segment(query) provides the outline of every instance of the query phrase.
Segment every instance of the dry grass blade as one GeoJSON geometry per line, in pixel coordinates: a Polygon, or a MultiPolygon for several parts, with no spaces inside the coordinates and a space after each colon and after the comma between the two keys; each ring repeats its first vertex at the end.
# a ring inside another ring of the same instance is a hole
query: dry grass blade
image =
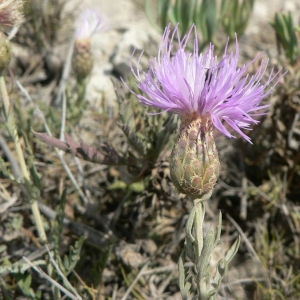
{"type": "Polygon", "coordinates": [[[54,280],[48,275],[40,268],[36,266],[29,260],[25,257],[23,257],[23,260],[29,264],[40,276],[44,278],[48,281],[55,286],[66,295],[72,299],[75,300],[82,300],[82,298],[76,294],[74,295],[71,293],[65,288],[60,284],[54,280]]]}

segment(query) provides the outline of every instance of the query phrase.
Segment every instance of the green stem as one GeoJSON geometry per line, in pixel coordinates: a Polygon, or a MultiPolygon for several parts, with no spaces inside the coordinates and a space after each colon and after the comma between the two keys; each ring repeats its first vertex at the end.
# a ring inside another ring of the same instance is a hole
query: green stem
{"type": "Polygon", "coordinates": [[[205,276],[205,265],[203,269],[203,265],[204,261],[199,261],[203,256],[203,251],[206,245],[204,244],[203,227],[203,222],[205,214],[205,210],[204,203],[203,201],[198,201],[195,205],[196,212],[194,222],[195,249],[196,255],[194,263],[195,267],[197,270],[197,275],[195,279],[196,279],[198,290],[198,299],[201,300],[207,300],[207,286],[206,282],[207,278],[205,276]]]}
{"type": "Polygon", "coordinates": [[[193,264],[196,271],[193,276],[193,280],[197,285],[197,298],[200,300],[205,300],[212,299],[209,295],[208,288],[208,284],[210,277],[207,272],[210,260],[210,256],[213,250],[215,241],[214,236],[214,230],[210,229],[204,237],[203,225],[205,214],[205,202],[211,197],[212,191],[211,191],[198,198],[192,198],[194,205],[188,217],[185,229],[186,232],[185,249],[182,254],[179,262],[180,282],[179,283],[181,292],[183,299],[188,299],[190,295],[191,279],[189,275],[190,270],[185,268],[184,263],[187,255],[193,264]]]}
{"type": "Polygon", "coordinates": [[[32,183],[30,178],[30,174],[27,168],[22,149],[19,136],[16,127],[14,117],[9,98],[3,74],[0,74],[0,87],[3,100],[5,114],[7,121],[10,117],[10,128],[9,129],[11,134],[14,141],[18,159],[22,173],[23,177],[24,183],[25,188],[29,197],[32,211],[36,224],[39,236],[42,242],[46,242],[47,240],[45,231],[42,222],[42,220],[38,205],[37,197],[34,193],[34,189],[32,187],[32,183]]]}

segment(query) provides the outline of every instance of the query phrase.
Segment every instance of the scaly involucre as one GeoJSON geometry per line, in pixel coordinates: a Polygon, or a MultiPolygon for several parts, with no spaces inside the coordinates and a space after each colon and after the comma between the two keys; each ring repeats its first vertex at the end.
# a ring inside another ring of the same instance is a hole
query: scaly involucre
{"type": "Polygon", "coordinates": [[[260,57],[258,56],[248,64],[238,68],[239,52],[237,39],[235,53],[228,54],[226,45],[223,57],[219,62],[214,54],[214,46],[210,45],[205,54],[199,54],[196,28],[193,24],[188,34],[181,39],[178,27],[171,33],[170,26],[166,27],[160,46],[158,57],[151,60],[149,71],[140,73],[139,62],[135,70],[131,64],[131,70],[138,81],[137,87],[147,96],[134,93],[139,99],[141,103],[185,116],[197,113],[200,118],[210,114],[213,125],[227,137],[234,137],[226,127],[226,123],[244,138],[251,143],[251,139],[240,129],[249,129],[250,125],[259,123],[253,118],[264,114],[263,110],[269,105],[261,105],[262,99],[269,95],[283,75],[280,75],[280,71],[274,74],[273,70],[264,84],[260,82],[265,74],[269,60],[262,59],[259,67],[254,75],[249,75],[247,71],[250,65],[260,57]],[[193,53],[187,50],[187,43],[193,31],[195,36],[193,53]],[[173,54],[174,42],[175,37],[178,42],[178,50],[173,54]]]}

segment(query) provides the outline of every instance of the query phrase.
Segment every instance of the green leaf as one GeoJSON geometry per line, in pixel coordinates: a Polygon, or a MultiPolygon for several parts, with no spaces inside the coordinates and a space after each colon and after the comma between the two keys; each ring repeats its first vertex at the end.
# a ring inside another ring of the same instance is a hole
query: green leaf
{"type": "Polygon", "coordinates": [[[162,29],[166,27],[168,25],[169,21],[168,15],[169,17],[170,4],[171,4],[169,0],[161,0],[159,1],[158,2],[158,13],[160,17],[161,21],[161,25],[162,29]]]}
{"type": "Polygon", "coordinates": [[[74,246],[71,246],[69,252],[68,256],[65,256],[64,259],[64,265],[66,272],[65,276],[66,275],[70,274],[70,273],[75,267],[77,263],[80,259],[80,255],[82,247],[86,239],[86,237],[84,236],[82,236],[75,242],[74,246]]]}
{"type": "Polygon", "coordinates": [[[195,20],[193,21],[198,25],[198,29],[200,26],[201,32],[203,37],[202,44],[206,45],[212,42],[214,36],[217,29],[217,8],[216,1],[214,0],[203,0],[201,4],[200,9],[197,16],[194,16],[195,20]]]}
{"type": "Polygon", "coordinates": [[[294,25],[293,19],[291,13],[287,14],[283,14],[275,13],[274,21],[271,25],[275,32],[277,40],[278,45],[284,49],[286,56],[289,60],[291,64],[296,64],[299,52],[299,44],[296,33],[296,28],[294,25]]]}
{"type": "Polygon", "coordinates": [[[30,171],[31,177],[34,185],[37,189],[39,192],[41,189],[41,180],[42,176],[41,176],[36,168],[34,161],[34,155],[31,148],[30,144],[27,137],[24,131],[22,135],[25,141],[26,146],[26,150],[27,150],[29,154],[27,160],[27,165],[30,171]]]}
{"type": "Polygon", "coordinates": [[[60,255],[59,257],[60,246],[62,242],[62,234],[64,226],[63,222],[66,203],[67,190],[65,188],[64,190],[60,200],[60,205],[58,206],[57,213],[53,227],[52,238],[53,244],[54,242],[54,248],[55,258],[59,261],[60,255]]]}
{"type": "Polygon", "coordinates": [[[2,157],[0,155],[0,169],[5,177],[6,177],[14,181],[15,181],[15,177],[11,174],[10,170],[8,170],[4,161],[2,157]]]}
{"type": "Polygon", "coordinates": [[[22,291],[23,294],[30,299],[37,299],[34,291],[31,287],[32,279],[32,277],[30,273],[26,272],[25,274],[15,274],[18,286],[22,291]]]}
{"type": "Polygon", "coordinates": [[[123,181],[119,180],[117,180],[108,187],[109,190],[126,189],[128,185],[123,181]]]}
{"type": "Polygon", "coordinates": [[[222,259],[218,262],[217,269],[215,275],[211,284],[213,288],[213,289],[208,292],[212,293],[215,293],[216,289],[217,291],[223,278],[228,268],[228,266],[229,264],[236,254],[239,248],[240,242],[240,235],[238,238],[231,247],[226,254],[224,259],[222,259]]]}
{"type": "Polygon", "coordinates": [[[245,32],[247,25],[252,13],[254,4],[254,0],[222,0],[221,4],[220,15],[220,21],[226,34],[230,37],[230,40],[234,40],[235,34],[239,36],[245,32]]]}
{"type": "Polygon", "coordinates": [[[145,185],[143,181],[138,181],[140,182],[136,182],[129,185],[129,189],[137,193],[140,193],[144,191],[145,189],[145,185]]]}
{"type": "Polygon", "coordinates": [[[123,124],[125,125],[120,125],[120,127],[123,131],[127,138],[130,145],[141,155],[145,155],[146,153],[146,147],[144,141],[140,138],[138,137],[137,133],[133,132],[129,127],[130,126],[123,124]]]}

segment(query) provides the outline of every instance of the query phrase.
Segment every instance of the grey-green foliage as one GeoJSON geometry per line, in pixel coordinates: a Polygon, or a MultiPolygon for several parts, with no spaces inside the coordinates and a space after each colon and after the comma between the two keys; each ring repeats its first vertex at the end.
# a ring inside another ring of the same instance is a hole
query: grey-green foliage
{"type": "Polygon", "coordinates": [[[194,24],[197,26],[198,30],[200,29],[202,36],[202,43],[206,45],[207,44],[213,41],[214,36],[217,30],[217,5],[215,0],[211,1],[212,0],[202,0],[201,6],[197,7],[197,10],[195,10],[194,15],[194,24]]]}
{"type": "Polygon", "coordinates": [[[300,27],[295,27],[293,19],[291,13],[286,14],[282,14],[276,13],[274,19],[274,20],[271,24],[275,31],[278,46],[283,48],[286,56],[289,61],[292,65],[296,63],[299,58],[299,41],[297,37],[297,31],[299,36],[300,27]]]}
{"type": "Polygon", "coordinates": [[[80,259],[80,254],[83,244],[87,237],[81,237],[75,242],[74,246],[70,246],[69,253],[67,256],[66,254],[62,260],[59,254],[60,247],[62,240],[62,236],[64,224],[63,223],[64,215],[64,211],[66,203],[66,199],[67,191],[65,190],[60,200],[60,204],[54,225],[52,236],[52,240],[54,244],[54,249],[55,257],[58,262],[59,266],[61,270],[65,276],[69,275],[71,271],[73,271],[77,263],[80,259]]]}
{"type": "Polygon", "coordinates": [[[222,278],[223,278],[226,273],[229,264],[237,253],[240,243],[240,235],[238,238],[231,247],[228,251],[225,256],[225,258],[221,259],[218,263],[215,275],[212,281],[211,282],[212,288],[209,292],[210,295],[215,295],[221,283],[222,278]]]}
{"type": "Polygon", "coordinates": [[[216,0],[176,0],[172,1],[168,0],[159,0],[155,1],[151,0],[145,0],[145,7],[146,13],[152,25],[162,31],[170,23],[174,26],[178,24],[181,34],[183,35],[187,33],[192,25],[195,24],[200,35],[200,50],[202,49],[211,42],[218,44],[215,40],[215,36],[216,32],[222,30],[233,40],[236,32],[239,36],[244,33],[253,10],[254,0],[222,0],[219,5],[216,0]]]}
{"type": "MultiPolygon", "coordinates": [[[[19,261],[12,264],[8,259],[4,258],[0,267],[0,276],[4,276],[9,274],[13,276],[15,279],[18,289],[21,290],[23,295],[28,299],[37,299],[35,300],[41,299],[42,295],[41,291],[37,291],[32,288],[32,276],[30,271],[31,265],[22,261],[19,261]]],[[[2,294],[4,298],[8,300],[12,299],[10,296],[10,288],[4,284],[1,289],[2,294]]],[[[45,265],[45,260],[38,260],[34,262],[34,266],[40,266],[45,265]]]]}
{"type": "Polygon", "coordinates": [[[146,171],[160,156],[172,141],[172,135],[177,127],[177,117],[173,114],[160,113],[154,117],[154,116],[149,115],[149,112],[158,112],[150,108],[146,108],[139,103],[136,98],[129,94],[124,94],[120,87],[118,94],[118,100],[120,116],[120,121],[119,126],[125,134],[129,147],[125,149],[124,154],[127,160],[127,163],[134,181],[134,177],[142,173],[147,173],[146,171]]]}
{"type": "Polygon", "coordinates": [[[0,170],[3,175],[11,180],[15,180],[15,179],[9,168],[7,168],[7,166],[5,162],[1,156],[0,159],[0,170]]]}
{"type": "Polygon", "coordinates": [[[26,299],[41,299],[41,291],[34,291],[32,287],[31,288],[32,281],[32,277],[31,273],[27,272],[23,273],[19,273],[15,274],[15,276],[19,289],[21,289],[24,296],[28,298],[26,299]]]}
{"type": "MultiPolygon", "coordinates": [[[[35,40],[35,46],[42,50],[49,49],[56,39],[59,33],[59,29],[62,19],[65,23],[67,18],[63,19],[62,14],[66,1],[56,0],[51,1],[25,1],[24,8],[24,12],[27,22],[24,23],[28,33],[33,33],[35,40]]],[[[69,12],[68,18],[73,17],[69,12]]]]}
{"type": "Polygon", "coordinates": [[[146,160],[150,162],[155,162],[166,145],[169,141],[170,134],[174,131],[174,127],[176,127],[174,115],[169,115],[166,117],[158,117],[154,118],[150,116],[147,116],[145,111],[144,116],[144,121],[145,125],[143,132],[135,131],[134,128],[127,124],[120,124],[121,128],[125,134],[128,140],[129,145],[140,155],[146,160]]]}
{"type": "Polygon", "coordinates": [[[251,16],[254,4],[254,0],[222,0],[221,4],[220,13],[220,20],[223,30],[232,40],[235,36],[236,33],[239,36],[243,34],[247,28],[248,22],[251,16]]]}
{"type": "MultiPolygon", "coordinates": [[[[73,246],[70,246],[68,255],[64,255],[63,260],[55,250],[55,261],[51,258],[51,254],[49,252],[49,256],[51,264],[47,263],[48,272],[53,280],[58,283],[60,282],[64,283],[61,285],[67,289],[67,290],[75,292],[76,290],[73,288],[71,283],[67,279],[67,277],[75,268],[80,259],[81,250],[86,238],[84,235],[77,240],[73,246]]],[[[56,300],[61,298],[60,294],[61,290],[56,287],[58,286],[53,286],[53,296],[56,300]]]]}
{"type": "Polygon", "coordinates": [[[67,192],[65,189],[63,192],[59,203],[60,203],[57,209],[57,213],[54,224],[52,235],[51,234],[52,241],[54,244],[54,248],[57,253],[59,253],[59,249],[62,241],[62,235],[64,224],[63,225],[64,212],[66,204],[66,200],[67,192]]]}
{"type": "Polygon", "coordinates": [[[165,0],[159,0],[155,2],[157,3],[156,12],[159,26],[157,26],[157,20],[155,14],[155,10],[152,0],[146,0],[146,12],[150,21],[157,29],[162,30],[170,23],[174,25],[178,24],[181,34],[186,34],[189,30],[192,24],[195,24],[202,35],[201,46],[207,45],[212,40],[217,28],[217,9],[216,0],[177,0],[173,1],[165,0]]]}
{"type": "Polygon", "coordinates": [[[230,262],[236,254],[240,243],[240,238],[238,238],[225,255],[226,256],[219,261],[214,276],[211,269],[210,260],[212,254],[220,239],[222,222],[221,213],[219,215],[219,221],[216,234],[212,226],[205,235],[203,229],[203,224],[205,213],[204,203],[200,201],[201,202],[196,203],[190,213],[186,226],[186,238],[185,247],[179,259],[179,285],[182,297],[185,300],[192,299],[211,300],[215,300],[222,280],[230,262]],[[193,268],[187,267],[185,264],[189,260],[193,263],[193,268]]]}
{"type": "Polygon", "coordinates": [[[27,160],[27,166],[30,172],[32,183],[28,183],[31,185],[31,189],[35,192],[38,197],[42,188],[41,185],[41,180],[42,176],[41,175],[38,171],[34,161],[35,159],[34,154],[32,150],[31,145],[27,136],[24,132],[23,135],[23,137],[26,143],[26,149],[28,153],[27,160]]]}
{"type": "Polygon", "coordinates": [[[70,246],[69,253],[69,254],[64,256],[64,269],[67,276],[75,267],[80,258],[80,253],[83,245],[86,239],[87,238],[83,236],[78,239],[73,246],[70,246]]]}

